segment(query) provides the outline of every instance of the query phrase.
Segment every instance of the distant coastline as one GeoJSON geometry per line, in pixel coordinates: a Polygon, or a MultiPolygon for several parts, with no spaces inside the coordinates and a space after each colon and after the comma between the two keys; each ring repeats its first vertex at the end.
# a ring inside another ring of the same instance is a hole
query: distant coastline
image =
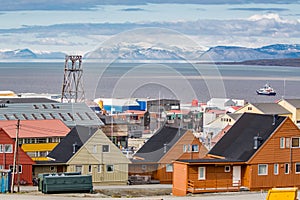
{"type": "Polygon", "coordinates": [[[214,63],[216,65],[249,65],[268,66],[279,66],[296,67],[300,67],[300,58],[285,58],[281,59],[267,59],[249,60],[237,62],[223,61],[225,62],[197,62],[197,64],[210,64],[214,63]]]}

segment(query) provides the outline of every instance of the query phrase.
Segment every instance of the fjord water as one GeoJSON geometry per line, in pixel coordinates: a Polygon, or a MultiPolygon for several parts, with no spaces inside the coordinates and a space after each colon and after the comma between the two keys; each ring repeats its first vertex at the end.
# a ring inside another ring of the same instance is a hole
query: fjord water
{"type": "MultiPolygon", "coordinates": [[[[238,99],[244,99],[251,102],[273,102],[283,97],[288,98],[300,98],[300,67],[266,66],[227,65],[201,64],[177,63],[162,63],[158,64],[148,63],[108,63],[84,62],[83,67],[84,87],[87,98],[91,99],[99,97],[139,97],[162,98],[178,98],[185,102],[189,102],[196,97],[200,101],[206,101],[213,97],[222,97],[238,99]],[[265,96],[257,95],[255,91],[268,82],[277,92],[277,96],[265,96]]],[[[9,62],[5,63],[0,63],[0,75],[1,79],[0,90],[11,90],[17,93],[49,93],[60,94],[64,75],[64,63],[60,62],[9,62]]]]}

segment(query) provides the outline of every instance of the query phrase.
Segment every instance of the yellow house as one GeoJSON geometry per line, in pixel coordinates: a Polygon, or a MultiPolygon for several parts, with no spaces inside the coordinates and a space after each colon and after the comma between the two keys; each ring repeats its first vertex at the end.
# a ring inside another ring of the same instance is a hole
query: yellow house
{"type": "Polygon", "coordinates": [[[297,124],[300,123],[300,99],[283,99],[279,101],[278,100],[278,104],[283,107],[287,110],[292,113],[292,117],[291,118],[293,122],[297,124]]]}
{"type": "Polygon", "coordinates": [[[236,111],[235,113],[248,113],[265,114],[274,115],[285,116],[290,117],[292,120],[292,113],[288,110],[282,106],[276,103],[248,103],[243,107],[236,111]]]}
{"type": "MultiPolygon", "coordinates": [[[[49,160],[46,155],[51,152],[58,143],[68,134],[70,130],[61,120],[55,119],[48,120],[20,120],[18,139],[19,144],[25,153],[29,155],[33,161],[44,161],[49,160]]],[[[0,120],[0,128],[2,128],[8,133],[11,138],[16,138],[16,130],[17,120],[0,120]]]]}
{"type": "Polygon", "coordinates": [[[128,165],[130,162],[115,144],[111,142],[107,136],[99,129],[81,126],[75,126],[62,142],[48,155],[53,161],[51,165],[63,166],[63,172],[81,172],[81,174],[92,174],[93,185],[104,185],[127,184],[128,178],[128,165]]]}

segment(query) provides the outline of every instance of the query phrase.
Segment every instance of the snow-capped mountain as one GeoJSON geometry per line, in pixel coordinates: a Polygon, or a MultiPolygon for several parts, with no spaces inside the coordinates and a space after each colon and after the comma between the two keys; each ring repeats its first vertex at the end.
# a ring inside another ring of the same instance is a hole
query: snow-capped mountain
{"type": "Polygon", "coordinates": [[[234,61],[236,62],[248,60],[273,59],[288,58],[296,58],[300,57],[300,45],[296,44],[291,45],[287,44],[275,44],[273,45],[265,46],[258,48],[251,48],[232,46],[219,46],[213,47],[211,48],[202,55],[202,57],[208,57],[213,61],[217,62],[218,61],[234,61]]]}
{"type": "MultiPolygon", "coordinates": [[[[167,46],[157,44],[153,45],[148,43],[139,43],[135,44],[123,43],[118,43],[120,44],[109,46],[104,46],[97,49],[84,55],[84,59],[96,59],[110,61],[133,61],[165,61],[163,60],[172,61],[184,61],[186,60],[199,62],[203,61],[220,62],[237,62],[249,60],[273,59],[288,58],[300,58],[300,44],[277,44],[256,48],[252,48],[233,46],[221,46],[211,47],[210,49],[206,50],[200,47],[189,47],[167,46]]],[[[20,49],[16,50],[0,50],[0,59],[59,59],[63,60],[65,57],[65,53],[59,52],[38,52],[27,49],[20,49]]]]}
{"type": "Polygon", "coordinates": [[[26,60],[27,59],[64,59],[65,57],[65,53],[59,52],[35,52],[29,49],[19,49],[15,50],[0,50],[0,59],[22,59],[26,60]]]}

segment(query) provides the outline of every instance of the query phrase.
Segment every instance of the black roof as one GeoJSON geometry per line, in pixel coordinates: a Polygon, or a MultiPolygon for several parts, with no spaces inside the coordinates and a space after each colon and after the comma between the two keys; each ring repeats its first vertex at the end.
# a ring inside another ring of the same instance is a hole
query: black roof
{"type": "Polygon", "coordinates": [[[97,130],[97,128],[88,127],[82,126],[77,126],[71,129],[71,130],[65,138],[49,153],[47,157],[51,157],[49,158],[55,159],[55,162],[64,163],[68,162],[68,161],[74,154],[74,145],[76,145],[75,153],[76,152],[84,145],[84,144],[97,130]]]}
{"type": "Polygon", "coordinates": [[[149,139],[135,154],[136,155],[133,155],[139,157],[144,159],[142,160],[132,160],[132,162],[158,162],[170,149],[185,133],[188,130],[165,126],[162,128],[149,139]]]}
{"type": "Polygon", "coordinates": [[[208,154],[224,157],[228,160],[245,162],[248,161],[259,148],[270,136],[274,132],[277,127],[279,127],[286,118],[281,116],[273,115],[265,115],[250,113],[244,113],[239,119],[229,130],[214,147],[210,150],[208,154]],[[261,145],[256,149],[254,149],[254,139],[255,135],[261,137],[261,145]]]}

